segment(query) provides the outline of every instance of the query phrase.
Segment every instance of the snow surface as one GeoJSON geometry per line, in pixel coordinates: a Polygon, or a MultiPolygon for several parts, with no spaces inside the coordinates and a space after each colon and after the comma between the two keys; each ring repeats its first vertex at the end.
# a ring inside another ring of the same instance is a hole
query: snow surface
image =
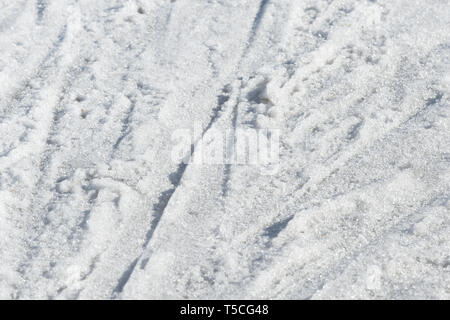
{"type": "Polygon", "coordinates": [[[450,298],[450,31],[450,1],[444,0],[117,0],[0,0],[0,298],[16,299],[271,298],[305,299],[380,298],[450,298]],[[195,140],[213,129],[221,132],[246,128],[276,128],[281,130],[278,171],[263,175],[259,165],[185,164],[171,161],[172,135],[178,128],[192,128],[195,123],[202,127],[195,140]]]}

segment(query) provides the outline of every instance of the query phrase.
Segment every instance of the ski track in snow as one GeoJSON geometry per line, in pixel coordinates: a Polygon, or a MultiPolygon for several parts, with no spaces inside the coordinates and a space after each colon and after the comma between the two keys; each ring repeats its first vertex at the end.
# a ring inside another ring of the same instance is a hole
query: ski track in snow
{"type": "Polygon", "coordinates": [[[450,14],[448,1],[324,0],[202,1],[198,0],[114,1],[61,0],[0,1],[0,235],[0,298],[11,299],[196,299],[259,298],[315,299],[450,298],[450,241],[449,237],[450,137],[450,14]],[[203,150],[200,141],[215,132],[229,132],[228,143],[234,140],[239,129],[281,129],[279,163],[275,174],[263,174],[263,165],[202,164],[171,161],[172,133],[181,127],[193,130],[190,160],[203,150]]]}

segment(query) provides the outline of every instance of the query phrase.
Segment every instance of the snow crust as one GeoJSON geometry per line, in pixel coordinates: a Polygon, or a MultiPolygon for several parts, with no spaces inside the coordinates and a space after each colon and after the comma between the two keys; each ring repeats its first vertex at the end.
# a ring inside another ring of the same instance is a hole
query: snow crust
{"type": "Polygon", "coordinates": [[[7,299],[345,299],[450,299],[450,3],[446,0],[135,0],[15,0],[0,0],[0,298],[7,299]],[[210,131],[235,132],[239,129],[275,129],[280,131],[279,162],[273,174],[262,174],[261,165],[197,164],[172,161],[173,133],[180,128],[192,129],[196,142],[210,131]]]}

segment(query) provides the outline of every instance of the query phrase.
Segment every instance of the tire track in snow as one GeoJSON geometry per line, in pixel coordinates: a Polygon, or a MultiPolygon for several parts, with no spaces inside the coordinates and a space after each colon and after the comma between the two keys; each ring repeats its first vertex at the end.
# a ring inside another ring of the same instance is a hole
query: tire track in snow
{"type": "MultiPolygon", "coordinates": [[[[153,207],[153,219],[151,223],[151,226],[147,233],[142,248],[145,250],[149,244],[172,197],[180,185],[189,162],[195,151],[195,148],[198,143],[205,135],[219,118],[230,98],[231,92],[231,85],[226,85],[217,97],[217,104],[213,111],[210,119],[206,126],[203,130],[201,136],[191,147],[190,155],[187,155],[184,162],[180,163],[176,171],[169,175],[169,179],[174,187],[162,192],[157,203],[153,207]]],[[[145,252],[143,251],[138,257],[133,260],[123,273],[116,286],[113,290],[111,298],[114,299],[118,297],[124,289],[135,269],[139,261],[141,261],[140,268],[144,269],[149,261],[149,258],[142,259],[145,252]]]]}
{"type": "MultiPolygon", "coordinates": [[[[59,148],[54,138],[61,119],[66,112],[64,103],[76,78],[86,70],[83,64],[74,65],[79,56],[74,52],[73,41],[66,39],[70,23],[70,37],[74,36],[76,29],[72,30],[71,19],[73,13],[70,14],[52,46],[40,64],[37,72],[33,80],[39,86],[39,95],[34,93],[34,89],[30,87],[25,95],[30,97],[33,109],[28,111],[26,115],[30,118],[29,121],[38,123],[35,128],[40,134],[38,140],[34,139],[30,141],[24,139],[24,146],[34,144],[38,152],[33,156],[36,160],[29,163],[31,170],[36,171],[35,177],[36,181],[32,186],[25,186],[31,188],[30,193],[29,206],[31,213],[23,223],[28,229],[33,231],[24,241],[27,253],[18,266],[18,272],[22,274],[25,279],[33,274],[27,274],[33,264],[33,260],[42,249],[39,240],[46,231],[48,221],[48,212],[59,199],[61,195],[53,195],[49,202],[45,202],[45,196],[41,194],[41,189],[44,185],[53,152],[59,148]]],[[[29,289],[27,284],[22,288],[18,288],[18,297],[22,296],[22,291],[29,289]]],[[[14,166],[13,161],[9,165],[14,166]]],[[[30,283],[35,282],[30,279],[30,283]]]]}
{"type": "Polygon", "coordinates": [[[33,262],[33,258],[38,256],[41,249],[41,241],[39,240],[47,231],[50,211],[62,197],[59,193],[53,193],[52,197],[47,201],[40,203],[41,197],[41,190],[48,190],[42,187],[46,184],[45,180],[51,167],[52,157],[55,151],[59,149],[57,139],[53,138],[58,134],[58,128],[61,119],[64,115],[66,111],[63,106],[68,93],[74,81],[75,77],[80,76],[84,69],[82,68],[73,68],[66,74],[66,78],[64,81],[57,101],[52,112],[53,116],[50,124],[45,142],[44,150],[40,155],[39,168],[38,166],[39,176],[32,193],[32,203],[31,205],[32,217],[39,217],[37,225],[33,223],[36,234],[32,239],[28,239],[30,246],[27,256],[27,260],[22,263],[20,267],[21,273],[26,277],[26,270],[30,267],[33,262]]]}
{"type": "MultiPolygon", "coordinates": [[[[144,242],[143,249],[147,247],[160,223],[160,221],[175,192],[178,188],[183,177],[188,164],[180,163],[177,168],[177,170],[169,175],[169,180],[171,181],[172,187],[162,192],[157,203],[153,206],[153,218],[150,229],[148,231],[144,242]]],[[[217,106],[213,110],[212,115],[201,136],[202,138],[206,133],[219,118],[223,109],[229,98],[229,94],[230,86],[225,86],[218,98],[217,106]]],[[[123,290],[138,264],[135,259],[134,259],[125,270],[112,293],[112,298],[116,298],[123,290]]],[[[260,24],[267,4],[267,0],[263,0],[258,7],[258,11],[253,22],[249,37],[252,40],[246,42],[253,42],[260,24]]],[[[141,260],[141,269],[146,266],[148,259],[142,259],[143,254],[142,252],[136,260],[141,260]]],[[[191,154],[195,151],[196,141],[191,147],[191,154]]],[[[166,20],[166,28],[167,30],[167,23],[170,23],[171,12],[166,20]]],[[[237,119],[237,112],[235,112],[234,118],[237,119]]],[[[233,109],[237,111],[237,104],[233,109]]],[[[235,123],[235,119],[232,123],[235,123]]]]}
{"type": "MultiPolygon", "coordinates": [[[[65,66],[60,65],[62,58],[60,54],[66,38],[67,28],[67,15],[63,14],[52,22],[51,28],[46,25],[30,35],[29,43],[18,42],[17,44],[34,52],[16,59],[22,59],[24,73],[28,73],[31,69],[31,77],[27,77],[18,84],[23,83],[7,101],[2,101],[2,115],[0,119],[1,129],[12,128],[11,133],[4,136],[4,141],[11,141],[9,150],[0,160],[1,170],[5,172],[17,172],[17,178],[14,189],[8,190],[7,202],[12,204],[11,214],[16,213],[12,218],[21,229],[30,231],[18,240],[18,245],[21,253],[9,267],[22,277],[21,282],[25,280],[24,270],[28,257],[35,247],[31,241],[34,232],[39,227],[33,223],[40,219],[32,214],[26,215],[21,214],[22,210],[29,211],[34,193],[34,181],[39,178],[39,171],[40,163],[39,158],[43,156],[41,152],[45,145],[45,136],[51,126],[52,118],[56,115],[51,111],[58,103],[59,80],[64,79],[65,66]],[[33,41],[37,33],[48,38],[43,41],[33,41]],[[19,201],[23,204],[18,207],[14,205],[19,201]],[[28,172],[24,175],[21,170],[28,172]]],[[[14,289],[14,297],[21,297],[22,286],[16,285],[14,289]]],[[[32,8],[27,6],[24,13],[31,17],[32,8]]]]}
{"type": "MultiPolygon", "coordinates": [[[[123,80],[128,80],[130,78],[131,83],[138,82],[134,85],[138,88],[136,91],[131,90],[131,93],[127,94],[126,97],[129,101],[130,105],[124,113],[124,115],[121,120],[121,127],[119,137],[114,141],[110,157],[105,162],[111,164],[113,160],[119,160],[122,158],[119,150],[124,143],[136,128],[133,128],[134,124],[133,118],[137,117],[139,112],[137,97],[138,91],[141,91],[142,95],[147,96],[149,95],[141,82],[128,75],[122,77],[123,80]]],[[[133,261],[130,267],[127,268],[120,277],[117,285],[113,292],[120,291],[122,286],[126,283],[127,275],[134,268],[133,261]]],[[[111,177],[97,177],[99,182],[100,182],[108,178],[114,182],[114,184],[123,184],[137,192],[141,196],[147,200],[146,196],[131,186],[129,186],[127,182],[111,177]]],[[[131,55],[134,60],[132,64],[139,65],[141,54],[146,50],[146,46],[136,55],[131,55]]],[[[91,270],[87,276],[82,278],[83,282],[95,270],[91,270]]],[[[90,211],[95,204],[95,200],[91,206],[90,211]]],[[[145,108],[141,101],[141,108],[145,108]]],[[[114,11],[120,10],[120,8],[114,9],[114,11]]],[[[139,15],[144,13],[138,11],[139,15]]],[[[89,217],[86,217],[86,224],[89,217]]],[[[129,64],[126,69],[130,68],[129,64]]],[[[156,92],[156,96],[158,96],[158,92],[156,92]]]]}
{"type": "MultiPolygon", "coordinates": [[[[227,85],[222,89],[222,93],[218,97],[217,107],[213,109],[213,114],[201,135],[202,139],[207,132],[220,117],[227,103],[230,109],[230,120],[229,118],[230,127],[233,132],[231,140],[233,140],[236,134],[239,101],[233,101],[230,105],[229,100],[232,94],[231,89],[231,85],[227,85]]],[[[181,163],[176,172],[172,174],[174,176],[170,180],[175,183],[173,188],[165,191],[160,198],[160,200],[156,206],[159,210],[158,214],[153,225],[149,231],[148,236],[145,242],[144,248],[147,247],[156,230],[163,215],[173,195],[179,186],[187,166],[188,165],[181,163]]],[[[245,59],[251,46],[255,40],[269,0],[262,0],[259,5],[250,30],[246,45],[237,66],[237,74],[239,74],[245,59]]],[[[130,279],[135,269],[139,265],[142,270],[147,266],[150,258],[148,257],[143,258],[145,251],[137,259],[133,260],[124,272],[112,294],[112,298],[117,298],[121,293],[130,279]],[[141,260],[140,264],[137,262],[141,260]]],[[[228,192],[228,186],[231,175],[231,164],[225,164],[221,186],[222,186],[222,195],[226,196],[228,192]]],[[[198,142],[198,139],[191,148],[192,149],[191,156],[195,151],[195,147],[198,142]]],[[[241,87],[238,87],[239,92],[234,94],[238,99],[240,96],[241,87]]],[[[239,83],[242,84],[242,75],[237,77],[239,83]]]]}
{"type": "MultiPolygon", "coordinates": [[[[261,0],[257,11],[252,24],[248,38],[246,47],[241,57],[238,68],[238,72],[242,69],[242,65],[249,52],[249,51],[255,40],[264,16],[268,5],[270,0],[261,0]]],[[[232,134],[228,142],[231,147],[231,150],[229,150],[230,159],[227,160],[231,162],[234,156],[233,148],[236,138],[237,122],[239,114],[239,108],[238,110],[239,101],[237,101],[233,108],[231,122],[232,134]]],[[[226,163],[224,169],[223,173],[222,190],[222,196],[227,197],[229,189],[229,185],[232,173],[232,164],[226,163]]],[[[243,77],[239,75],[238,80],[242,81],[243,77]]]]}
{"type": "MultiPolygon", "coordinates": [[[[135,93],[132,89],[130,93],[126,95],[130,103],[130,105],[124,114],[121,120],[121,128],[118,137],[112,145],[112,149],[109,158],[104,160],[109,164],[115,159],[119,160],[121,157],[119,153],[119,149],[128,136],[133,132],[133,118],[137,109],[136,105],[137,103],[136,98],[137,90],[135,93]]],[[[94,197],[89,199],[89,207],[84,212],[84,218],[79,226],[86,230],[87,222],[90,217],[92,209],[96,206],[97,200],[96,194],[99,192],[98,187],[94,186],[90,186],[87,188],[93,188],[94,193],[94,197]]],[[[90,271],[85,274],[81,280],[82,281],[86,280],[89,275],[93,273],[99,260],[100,254],[93,260],[98,261],[90,267],[90,271]]],[[[145,49],[145,46],[144,49],[140,50],[136,56],[133,52],[129,58],[135,59],[134,64],[139,64],[139,60],[137,60],[145,49]]],[[[118,180],[111,178],[109,180],[113,181],[113,184],[123,184],[137,192],[133,187],[129,186],[126,181],[118,180]]],[[[107,177],[96,177],[101,186],[101,182],[109,178],[107,177]]],[[[121,79],[127,82],[129,77],[128,74],[121,79]]],[[[61,294],[65,289],[64,287],[57,295],[61,294]]],[[[131,83],[135,83],[135,79],[130,79],[131,83]]],[[[123,7],[119,7],[113,11],[115,12],[123,7]]],[[[126,69],[128,70],[130,66],[128,62],[126,69]]],[[[139,90],[139,81],[136,86],[139,90]]],[[[101,50],[101,48],[97,48],[96,50],[101,50]]],[[[83,287],[78,294],[84,289],[83,287]]],[[[119,207],[116,202],[116,207],[119,207]]],[[[143,197],[145,195],[139,194],[143,197]]],[[[109,114],[109,108],[108,110],[108,116],[109,114]]]]}
{"type": "MultiPolygon", "coordinates": [[[[346,10],[338,6],[333,9],[339,13],[334,19],[328,18],[329,21],[333,21],[333,24],[336,24],[342,19],[356,14],[358,12],[354,8],[346,10]]],[[[319,10],[315,7],[307,7],[305,11],[313,10],[315,14],[314,20],[319,20],[324,18],[318,12],[322,12],[324,13],[328,11],[328,16],[333,17],[334,12],[330,7],[333,3],[328,1],[326,6],[323,10],[319,10]]],[[[364,125],[365,120],[361,118],[361,121],[354,125],[352,129],[348,131],[348,140],[352,142],[356,141],[360,130],[364,125]]],[[[328,176],[324,176],[319,182],[315,180],[308,180],[302,188],[301,195],[308,190],[309,185],[316,185],[326,180],[328,176]]],[[[320,51],[324,49],[327,43],[328,39],[325,39],[326,41],[319,42],[312,51],[308,52],[309,54],[316,53],[320,56],[320,51]]],[[[290,75],[287,84],[297,81],[295,74],[300,71],[306,72],[298,67],[294,74],[290,75]]],[[[332,169],[329,170],[330,174],[338,165],[339,159],[335,159],[333,162],[332,169]]],[[[326,160],[333,160],[332,158],[338,153],[343,150],[339,149],[326,160]]],[[[291,199],[295,199],[298,194],[292,193],[286,196],[291,199]]],[[[280,217],[280,221],[287,219],[291,216],[289,215],[280,217]]],[[[310,73],[305,73],[301,76],[306,77],[310,76],[310,73]]],[[[320,109],[313,110],[313,112],[321,113],[320,109]]],[[[395,127],[385,133],[387,134],[397,128],[395,127]]],[[[302,36],[308,37],[309,31],[302,36]]],[[[299,30],[308,29],[307,27],[303,27],[299,30]]],[[[378,137],[378,139],[382,139],[384,135],[378,137]]],[[[313,36],[317,36],[316,32],[313,36]]],[[[371,142],[377,141],[376,139],[371,142]]],[[[356,3],[350,3],[353,5],[356,3]]],[[[323,68],[323,65],[319,66],[323,68]]],[[[276,224],[279,222],[273,222],[276,224]]],[[[402,125],[403,123],[398,124],[402,125]]]]}
{"type": "MultiPolygon", "coordinates": [[[[151,227],[147,233],[143,246],[144,250],[147,247],[150,242],[173,195],[180,185],[187,167],[188,163],[180,163],[176,171],[169,175],[169,179],[174,187],[162,192],[158,201],[153,208],[154,213],[151,227]]],[[[195,147],[200,139],[204,137],[207,132],[219,118],[226,104],[230,98],[231,92],[231,85],[226,85],[218,96],[217,106],[213,109],[213,113],[208,123],[202,133],[200,138],[191,147],[191,153],[186,162],[188,162],[195,151],[195,147]]],[[[137,266],[139,260],[141,260],[145,251],[143,251],[136,259],[131,262],[122,275],[112,293],[112,298],[116,298],[123,290],[137,266]]],[[[247,49],[253,42],[263,17],[268,0],[262,0],[259,6],[258,11],[254,19],[250,33],[247,49]]],[[[231,166],[227,164],[224,172],[223,191],[225,195],[231,172],[231,166]]],[[[235,129],[237,118],[237,103],[233,107],[232,125],[235,129]]],[[[140,264],[140,268],[144,270],[150,258],[144,258],[140,264]]]]}
{"type": "MultiPolygon", "coordinates": [[[[155,216],[152,225],[147,234],[143,247],[144,249],[148,246],[173,195],[179,186],[187,167],[187,163],[181,163],[178,167],[177,171],[171,174],[168,179],[173,183],[173,188],[167,190],[162,193],[157,204],[154,207],[155,216]]],[[[208,123],[202,133],[200,138],[191,146],[191,153],[188,158],[188,162],[195,151],[195,147],[200,139],[204,137],[207,132],[219,118],[224,107],[230,98],[231,92],[230,93],[231,86],[227,85],[222,89],[222,93],[218,95],[218,102],[208,123]]],[[[246,47],[238,64],[240,66],[246,56],[251,45],[254,41],[266,9],[269,0],[262,0],[259,5],[258,9],[253,21],[246,47]]],[[[134,260],[133,260],[121,276],[119,281],[112,293],[112,298],[117,298],[122,292],[132,275],[139,261],[145,252],[143,252],[134,260]]],[[[231,175],[231,165],[226,163],[223,174],[222,193],[226,197],[228,190],[228,186],[231,175]]],[[[238,115],[238,102],[236,102],[232,108],[231,124],[233,132],[233,140],[235,135],[238,115]]],[[[140,264],[140,268],[144,269],[149,262],[149,258],[144,258],[140,264]]]]}
{"type": "MultiPolygon", "coordinates": [[[[238,103],[236,103],[233,108],[231,121],[232,133],[231,137],[229,139],[229,144],[231,147],[229,150],[230,159],[227,159],[231,162],[233,162],[234,152],[233,153],[235,143],[237,126],[238,112],[238,103]]],[[[226,163],[224,169],[223,173],[222,188],[222,196],[225,197],[228,195],[230,179],[231,179],[232,172],[232,168],[233,164],[231,163],[226,163]]]]}
{"type": "MultiPolygon", "coordinates": [[[[301,297],[301,299],[310,297],[319,292],[327,283],[332,281],[338,277],[358,257],[367,253],[370,249],[383,242],[385,238],[392,234],[398,233],[400,226],[408,225],[412,225],[423,217],[422,210],[433,205],[438,199],[448,199],[448,194],[439,190],[434,192],[431,196],[424,196],[425,203],[420,202],[420,206],[410,214],[406,213],[408,208],[401,209],[407,214],[392,225],[381,227],[381,233],[370,237],[367,244],[362,243],[364,247],[357,247],[341,257],[336,263],[333,263],[326,273],[308,275],[309,278],[320,284],[309,290],[308,297],[301,297]]],[[[415,117],[408,117],[397,126],[385,132],[377,139],[368,144],[372,145],[377,142],[381,145],[386,145],[394,138],[388,139],[386,137],[393,134],[398,136],[397,139],[400,140],[401,134],[410,127],[413,133],[420,125],[421,121],[415,117]],[[417,121],[417,123],[410,125],[410,121],[417,121]]],[[[327,186],[328,175],[318,183],[317,193],[305,197],[297,198],[290,196],[298,202],[307,203],[313,199],[317,202],[324,198],[319,191],[322,191],[321,186],[327,186]]],[[[420,114],[424,117],[427,112],[431,111],[430,107],[439,103],[442,97],[440,91],[434,96],[424,101],[424,106],[418,109],[420,114]]],[[[395,151],[373,152],[371,148],[367,147],[354,154],[352,158],[348,159],[343,167],[350,168],[352,161],[358,158],[360,154],[395,154],[395,151]]],[[[364,193],[363,188],[375,183],[372,181],[367,184],[360,183],[357,189],[352,189],[344,193],[330,196],[336,203],[339,203],[338,197],[343,196],[351,192],[360,192],[364,193]]],[[[389,174],[381,179],[379,174],[375,184],[386,183],[393,177],[389,174]]],[[[291,219],[302,213],[303,210],[312,209],[314,205],[310,207],[301,209],[294,215],[289,216],[287,219],[291,219]]],[[[269,268],[277,263],[276,254],[274,254],[273,261],[266,263],[269,268]]],[[[294,210],[292,206],[285,210],[290,214],[294,210]]],[[[400,154],[407,154],[407,151],[396,151],[400,154]]],[[[276,227],[278,223],[275,223],[269,228],[276,227]]],[[[283,230],[280,230],[274,235],[276,236],[283,230]]],[[[394,145],[398,144],[394,140],[394,145]]],[[[283,229],[287,227],[285,223],[283,229]]],[[[270,236],[270,241],[274,238],[270,236]]]]}
{"type": "MultiPolygon", "coordinates": [[[[122,120],[122,127],[120,135],[117,139],[113,146],[113,153],[117,151],[121,143],[131,132],[131,123],[132,119],[136,106],[136,98],[131,95],[127,95],[128,100],[130,101],[130,105],[129,109],[125,112],[125,116],[122,120]]],[[[114,156],[113,154],[112,159],[114,156]]]]}
{"type": "MultiPolygon", "coordinates": [[[[58,33],[55,41],[53,42],[51,47],[37,68],[35,72],[16,92],[13,96],[12,100],[8,101],[0,117],[0,125],[6,120],[16,115],[17,110],[24,108],[21,104],[28,96],[33,96],[36,91],[33,87],[32,82],[44,83],[46,79],[51,76],[58,62],[58,58],[57,55],[66,36],[67,28],[67,24],[65,24],[58,33]]],[[[24,113],[28,114],[31,110],[33,105],[24,113]]],[[[28,106],[24,107],[28,109],[28,106]]]]}
{"type": "MultiPolygon", "coordinates": [[[[136,104],[135,93],[131,93],[126,96],[131,104],[124,113],[124,115],[121,120],[121,127],[119,135],[114,143],[112,144],[109,159],[105,162],[110,163],[115,159],[121,159],[117,154],[123,142],[132,132],[133,117],[136,109],[136,104]]],[[[83,216],[81,221],[72,232],[73,233],[79,232],[80,230],[86,233],[88,221],[91,217],[92,210],[97,206],[97,197],[101,188],[95,185],[94,180],[101,180],[108,179],[105,177],[89,177],[88,185],[84,190],[89,198],[87,208],[82,212],[83,216]]],[[[98,253],[93,259],[88,271],[80,280],[84,281],[96,270],[96,265],[100,259],[102,253],[98,253]]],[[[119,181],[111,178],[114,184],[122,184],[137,192],[134,188],[130,186],[124,181],[119,181]]],[[[59,296],[67,289],[72,289],[68,287],[62,287],[57,291],[57,296],[59,296]]],[[[60,197],[56,194],[49,204],[45,205],[48,206],[52,203],[56,203],[60,197]]],[[[86,288],[80,288],[75,298],[85,289],[86,288]]],[[[74,252],[81,249],[81,244],[73,251],[74,252]]],[[[119,279],[119,283],[123,280],[119,279]]],[[[116,202],[116,207],[119,207],[116,202]]]]}
{"type": "MultiPolygon", "coordinates": [[[[230,90],[231,84],[222,88],[222,93],[218,97],[218,102],[217,107],[213,109],[213,114],[209,122],[202,133],[202,139],[206,133],[221,116],[224,109],[224,105],[227,104],[228,112],[230,128],[233,132],[233,136],[230,140],[234,139],[237,125],[239,100],[235,101],[229,101],[232,94],[230,90]]],[[[238,99],[241,95],[242,77],[239,73],[244,63],[251,45],[256,40],[256,36],[260,27],[268,2],[267,0],[262,0],[259,5],[251,26],[247,40],[237,66],[236,77],[240,86],[236,89],[239,93],[232,93],[238,99]]],[[[149,244],[150,240],[153,236],[162,216],[174,193],[177,189],[187,166],[182,163],[174,175],[177,177],[175,187],[168,190],[164,193],[159,204],[162,209],[156,220],[158,224],[153,226],[149,231],[150,236],[148,241],[144,244],[146,248],[149,244]]],[[[135,269],[139,265],[142,270],[147,266],[150,258],[148,257],[143,258],[145,251],[137,259],[140,263],[136,263],[136,259],[131,262],[129,266],[124,272],[122,277],[113,293],[112,297],[117,298],[123,290],[130,279],[135,269]]],[[[226,196],[228,192],[228,186],[231,175],[231,165],[225,163],[221,185],[222,191],[222,196],[226,196]]],[[[196,143],[192,147],[195,153],[195,147],[196,143]]]]}
{"type": "Polygon", "coordinates": [[[261,0],[259,6],[258,10],[255,17],[251,28],[249,37],[247,50],[250,48],[253,43],[255,39],[257,33],[259,29],[263,19],[268,4],[270,0],[261,0]]]}
{"type": "MultiPolygon", "coordinates": [[[[171,198],[174,193],[179,186],[188,165],[194,153],[199,141],[204,138],[204,137],[214,124],[218,120],[231,96],[231,85],[226,85],[218,96],[217,99],[217,106],[213,110],[212,115],[208,123],[202,132],[201,136],[191,147],[190,155],[186,157],[184,162],[180,163],[177,170],[168,176],[173,186],[173,188],[164,191],[160,197],[158,203],[154,207],[156,214],[155,222],[147,234],[143,248],[147,247],[148,245],[171,198]]],[[[143,267],[145,267],[144,263],[143,267]]]]}
{"type": "MultiPolygon", "coordinates": [[[[37,93],[35,88],[28,81],[20,92],[20,93],[14,96],[14,100],[8,105],[9,108],[1,118],[0,125],[8,125],[15,122],[21,121],[21,126],[25,125],[23,119],[24,117],[32,123],[36,122],[33,118],[32,111],[39,107],[33,101],[37,93]],[[31,99],[30,103],[21,104],[25,99],[31,99]],[[21,110],[22,114],[18,112],[16,112],[21,110]],[[16,113],[11,114],[14,110],[16,113]]],[[[64,41],[67,29],[67,25],[64,25],[58,35],[52,47],[40,65],[36,74],[33,78],[33,81],[39,82],[39,87],[45,86],[49,79],[56,76],[53,72],[54,68],[58,65],[59,60],[57,54],[61,46],[64,41]]],[[[18,149],[29,142],[25,139],[28,136],[28,132],[31,127],[28,123],[25,127],[25,134],[20,136],[15,146],[7,152],[8,156],[14,149],[18,154],[18,149]]],[[[9,159],[1,159],[7,163],[1,163],[1,167],[6,167],[16,160],[14,155],[10,161],[5,161],[9,159]]]]}
{"type": "MultiPolygon", "coordinates": [[[[349,140],[354,141],[358,135],[359,131],[360,126],[361,128],[362,122],[358,122],[360,123],[354,127],[349,131],[348,138],[349,140]]],[[[287,219],[288,220],[293,218],[292,214],[287,217],[283,217],[280,222],[284,226],[288,225],[287,224],[283,224],[283,219],[287,219]]],[[[282,231],[277,229],[277,234],[282,231]]],[[[227,190],[224,186],[224,193],[226,193],[226,189],[227,190]]],[[[274,227],[277,226],[278,223],[276,223],[275,222],[274,227]]],[[[225,176],[230,173],[228,172],[226,172],[225,176]]],[[[326,179],[326,177],[324,177],[322,181],[326,179]]],[[[267,233],[268,230],[266,229],[265,233],[267,233]]],[[[311,185],[311,182],[310,184],[307,185],[311,185]]]]}

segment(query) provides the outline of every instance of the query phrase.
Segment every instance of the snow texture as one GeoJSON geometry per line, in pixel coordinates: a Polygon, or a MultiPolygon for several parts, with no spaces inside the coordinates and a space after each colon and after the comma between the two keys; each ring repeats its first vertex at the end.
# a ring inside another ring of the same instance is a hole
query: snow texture
{"type": "Polygon", "coordinates": [[[77,0],[0,0],[0,299],[249,299],[450,299],[450,1],[444,0],[77,0]],[[239,129],[274,128],[281,130],[278,169],[272,174],[262,174],[259,165],[197,164],[171,161],[172,135],[179,128],[191,128],[199,123],[194,142],[211,132],[235,132],[239,129]]]}

